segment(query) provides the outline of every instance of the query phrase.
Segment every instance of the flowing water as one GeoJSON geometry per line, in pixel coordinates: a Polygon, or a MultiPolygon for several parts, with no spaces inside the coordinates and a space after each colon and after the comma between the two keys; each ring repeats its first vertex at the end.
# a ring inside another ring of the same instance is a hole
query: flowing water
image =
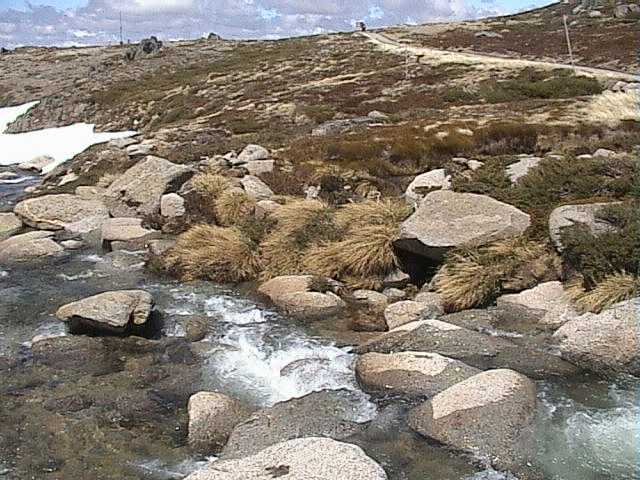
{"type": "MultiPolygon", "coordinates": [[[[152,293],[162,320],[162,337],[183,338],[189,321],[196,318],[207,323],[207,333],[204,340],[193,345],[202,361],[195,366],[198,388],[222,391],[258,408],[324,389],[346,389],[353,392],[354,405],[353,421],[371,421],[371,427],[352,440],[383,465],[393,480],[508,480],[516,477],[481,466],[476,462],[420,438],[407,429],[403,419],[410,405],[388,399],[374,400],[359,390],[353,371],[354,357],[347,348],[339,348],[329,338],[314,336],[307,327],[281,315],[240,289],[203,282],[183,284],[158,277],[144,269],[144,258],[141,252],[106,253],[96,249],[88,249],[36,264],[0,268],[0,358],[19,358],[27,368],[34,339],[69,335],[54,315],[60,305],[107,290],[141,288],[152,293]]],[[[640,479],[638,451],[640,410],[637,394],[638,382],[632,379],[622,379],[614,383],[584,377],[576,383],[539,383],[538,448],[532,460],[549,480],[640,479]]],[[[179,443],[169,459],[159,453],[139,454],[129,464],[127,478],[154,479],[181,478],[204,465],[207,459],[193,457],[179,443]]],[[[23,176],[20,182],[0,181],[0,211],[9,211],[26,186],[33,184],[38,178],[23,176]]],[[[98,448],[99,441],[92,434],[82,447],[83,463],[99,464],[109,456],[98,448]]],[[[14,451],[5,454],[0,444],[0,478],[13,479],[14,451]]],[[[48,475],[61,463],[71,463],[71,458],[57,458],[31,478],[65,478],[48,475]]],[[[165,451],[147,444],[140,452],[165,451]]],[[[13,399],[24,391],[12,389],[10,393],[13,399]]],[[[8,374],[21,374],[19,366],[8,374]]],[[[121,396],[131,394],[122,387],[121,396]]]]}

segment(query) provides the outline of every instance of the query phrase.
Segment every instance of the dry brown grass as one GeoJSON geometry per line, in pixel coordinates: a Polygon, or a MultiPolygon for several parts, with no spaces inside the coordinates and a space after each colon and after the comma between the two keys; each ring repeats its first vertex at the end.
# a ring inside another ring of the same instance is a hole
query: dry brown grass
{"type": "Polygon", "coordinates": [[[239,189],[232,189],[223,191],[215,201],[215,208],[216,218],[219,224],[223,226],[231,226],[243,223],[253,215],[255,209],[256,201],[245,192],[239,189]]]}
{"type": "Polygon", "coordinates": [[[496,242],[486,246],[474,249],[461,249],[451,254],[434,278],[435,290],[443,296],[445,307],[448,311],[458,311],[487,305],[503,292],[518,291],[535,286],[539,282],[557,279],[559,272],[558,259],[545,245],[523,239],[513,239],[496,242]]]}
{"type": "Polygon", "coordinates": [[[271,217],[275,224],[274,228],[266,236],[260,247],[264,268],[261,278],[266,279],[281,275],[306,273],[304,262],[307,249],[321,242],[336,238],[337,230],[333,220],[333,213],[325,203],[313,200],[292,201],[273,212],[271,217]]]}
{"type": "Polygon", "coordinates": [[[371,201],[346,205],[338,210],[335,217],[335,222],[340,231],[340,238],[333,241],[326,241],[309,250],[305,264],[310,272],[342,280],[353,288],[379,287],[382,278],[398,266],[398,260],[393,245],[398,236],[400,222],[410,214],[411,210],[403,201],[384,200],[379,202],[371,201]]]}
{"type": "Polygon", "coordinates": [[[165,268],[174,275],[186,281],[200,279],[221,282],[236,282],[254,279],[260,271],[260,263],[257,253],[257,248],[241,231],[235,228],[225,228],[207,225],[197,225],[178,237],[177,243],[167,254],[163,261],[165,268]]]}
{"type": "Polygon", "coordinates": [[[593,289],[586,291],[583,286],[583,281],[580,277],[576,277],[568,286],[567,290],[581,312],[588,312],[599,313],[605,309],[617,303],[637,297],[640,292],[640,278],[625,272],[619,272],[607,276],[601,282],[597,283],[593,289]]]}

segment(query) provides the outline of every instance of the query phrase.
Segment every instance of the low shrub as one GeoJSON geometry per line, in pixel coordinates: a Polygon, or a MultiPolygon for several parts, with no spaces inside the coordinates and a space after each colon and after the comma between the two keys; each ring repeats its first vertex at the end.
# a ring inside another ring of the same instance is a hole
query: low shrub
{"type": "Polygon", "coordinates": [[[477,145],[479,153],[490,155],[500,155],[524,153],[532,153],[536,151],[539,134],[538,128],[533,125],[509,122],[497,122],[476,130],[474,137],[477,145]]]}
{"type": "Polygon", "coordinates": [[[225,228],[203,224],[195,226],[179,236],[175,245],[168,252],[162,262],[166,270],[177,277],[187,281],[199,279],[221,282],[236,282],[254,279],[260,271],[260,263],[257,253],[257,246],[238,229],[234,228],[225,228]]]}
{"type": "Polygon", "coordinates": [[[566,69],[554,71],[550,74],[526,68],[516,78],[504,80],[489,80],[481,83],[478,89],[478,94],[489,103],[500,103],[530,99],[558,99],[600,94],[604,89],[597,79],[589,77],[575,75],[572,71],[566,69]]]}
{"type": "Polygon", "coordinates": [[[555,280],[559,276],[557,256],[546,245],[519,238],[499,242],[473,249],[460,249],[451,253],[432,281],[436,291],[441,294],[447,311],[456,311],[485,306],[491,303],[502,293],[522,290],[530,288],[543,281],[555,280]]]}
{"type": "Polygon", "coordinates": [[[583,287],[589,292],[608,277],[624,271],[637,276],[640,271],[640,228],[639,224],[640,206],[636,200],[622,204],[615,204],[602,210],[598,215],[601,220],[607,222],[611,226],[610,230],[595,236],[585,225],[576,225],[563,229],[561,235],[563,247],[562,256],[565,266],[569,271],[580,274],[583,279],[583,287]]]}

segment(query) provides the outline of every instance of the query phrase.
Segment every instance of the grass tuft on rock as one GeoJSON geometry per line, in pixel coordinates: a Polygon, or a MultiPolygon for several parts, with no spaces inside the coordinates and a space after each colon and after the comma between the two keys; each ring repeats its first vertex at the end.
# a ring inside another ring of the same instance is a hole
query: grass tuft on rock
{"type": "Polygon", "coordinates": [[[202,224],[195,226],[179,236],[175,245],[169,251],[163,261],[166,270],[185,281],[191,281],[199,279],[225,283],[245,281],[256,278],[260,270],[260,262],[257,252],[257,246],[237,228],[226,228],[202,224]]]}
{"type": "Polygon", "coordinates": [[[534,286],[540,282],[554,280],[559,277],[559,264],[557,256],[546,245],[521,238],[496,242],[482,247],[471,249],[460,249],[450,254],[432,282],[437,292],[442,295],[447,311],[454,312],[488,305],[503,293],[520,291],[534,286]]]}
{"type": "Polygon", "coordinates": [[[588,312],[599,313],[605,309],[620,302],[637,297],[640,293],[640,277],[623,272],[619,272],[606,276],[603,280],[596,284],[594,288],[587,292],[583,286],[583,279],[578,277],[570,286],[568,289],[572,298],[581,312],[588,312]]]}

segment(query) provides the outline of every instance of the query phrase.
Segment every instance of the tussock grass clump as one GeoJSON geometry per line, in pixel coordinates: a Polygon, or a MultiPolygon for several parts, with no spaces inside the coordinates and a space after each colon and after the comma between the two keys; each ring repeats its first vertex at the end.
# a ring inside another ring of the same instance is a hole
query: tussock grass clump
{"type": "Polygon", "coordinates": [[[588,312],[599,313],[605,309],[620,302],[637,297],[640,293],[640,277],[629,274],[625,272],[618,272],[607,276],[592,289],[590,291],[586,291],[583,286],[583,279],[578,277],[570,284],[568,290],[572,298],[581,312],[588,312]]]}
{"type": "Polygon", "coordinates": [[[327,205],[322,202],[313,200],[301,200],[285,204],[274,212],[271,217],[275,224],[273,228],[265,237],[261,245],[261,256],[264,266],[262,275],[263,279],[267,279],[282,275],[289,275],[307,273],[304,260],[307,249],[321,242],[337,238],[338,234],[337,228],[333,221],[333,213],[327,205]]]}
{"type": "Polygon", "coordinates": [[[238,229],[234,228],[225,228],[207,225],[197,225],[178,237],[176,244],[169,251],[163,261],[165,268],[174,275],[186,281],[200,279],[221,282],[236,282],[254,279],[260,271],[260,262],[257,253],[257,246],[238,229]]]}
{"type": "Polygon", "coordinates": [[[393,246],[399,232],[399,225],[412,211],[403,201],[386,200],[381,202],[369,201],[347,205],[336,212],[335,222],[340,232],[340,239],[324,242],[310,250],[305,263],[309,270],[317,274],[339,279],[355,288],[378,287],[383,277],[398,266],[399,262],[393,246]]]}
{"type": "Polygon", "coordinates": [[[473,249],[460,249],[449,255],[445,263],[433,279],[433,283],[437,292],[442,294],[447,311],[458,311],[487,305],[504,292],[521,290],[532,287],[541,281],[553,280],[558,277],[557,265],[554,254],[543,244],[521,239],[510,239],[473,249]]]}
{"type": "Polygon", "coordinates": [[[204,172],[196,175],[190,181],[193,191],[188,200],[188,209],[197,215],[208,221],[214,221],[216,218],[216,200],[223,192],[232,187],[231,183],[228,178],[214,172],[204,172]]]}
{"type": "Polygon", "coordinates": [[[223,226],[230,226],[239,224],[249,217],[253,215],[255,209],[256,201],[245,192],[239,189],[230,189],[222,193],[215,201],[215,208],[216,218],[219,224],[223,226]]]}

